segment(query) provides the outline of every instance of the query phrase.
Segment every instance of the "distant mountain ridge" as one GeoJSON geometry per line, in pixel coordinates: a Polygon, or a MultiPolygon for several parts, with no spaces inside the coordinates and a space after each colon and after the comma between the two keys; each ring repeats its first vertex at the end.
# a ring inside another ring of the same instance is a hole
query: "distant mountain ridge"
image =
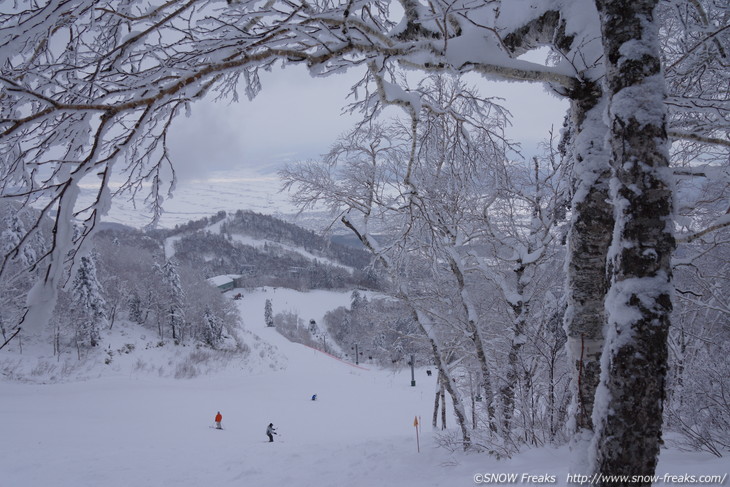
{"type": "Polygon", "coordinates": [[[186,223],[169,230],[157,230],[149,232],[164,241],[166,258],[174,257],[178,261],[198,270],[208,277],[223,274],[241,274],[251,287],[266,285],[277,285],[299,289],[306,288],[332,289],[355,286],[371,288],[375,286],[374,278],[367,270],[371,256],[365,251],[335,242],[331,239],[281,219],[247,210],[239,210],[232,214],[220,211],[214,215],[186,223]]]}

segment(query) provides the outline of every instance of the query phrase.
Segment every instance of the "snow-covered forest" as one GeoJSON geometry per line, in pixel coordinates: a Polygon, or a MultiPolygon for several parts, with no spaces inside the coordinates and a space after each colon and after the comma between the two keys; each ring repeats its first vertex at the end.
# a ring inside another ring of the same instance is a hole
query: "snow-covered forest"
{"type": "MultiPolygon", "coordinates": [[[[144,231],[116,225],[101,229],[93,236],[91,253],[82,257],[67,289],[61,289],[49,325],[53,332],[54,355],[60,357],[71,347],[81,359],[82,350],[106,345],[100,339],[100,329],[113,328],[117,316],[154,331],[159,341],[171,340],[177,344],[201,343],[218,349],[226,339],[235,336],[233,329],[239,320],[228,299],[205,280],[221,274],[236,275],[236,286],[250,289],[267,286],[280,286],[299,290],[356,288],[376,281],[367,279],[362,251],[330,243],[312,232],[269,216],[239,211],[229,217],[224,213],[167,229],[144,231]],[[345,263],[360,263],[359,267],[348,267],[345,263]]],[[[7,339],[22,316],[26,296],[33,283],[32,277],[18,270],[12,277],[2,281],[4,298],[0,324],[3,340],[7,339]]],[[[21,210],[14,204],[1,204],[0,218],[7,226],[5,233],[7,250],[21,237],[24,226],[36,215],[32,209],[21,210]]],[[[44,239],[39,239],[35,245],[26,247],[21,264],[45,249],[44,239]]]]}
{"type": "MultiPolygon", "coordinates": [[[[382,296],[372,301],[352,295],[347,308],[332,307],[320,320],[345,355],[356,345],[370,347],[382,367],[415,353],[437,371],[434,412],[448,404],[457,426],[436,437],[445,449],[505,458],[539,447],[569,445],[568,471],[592,476],[598,485],[651,485],[666,438],[676,447],[722,457],[730,450],[728,255],[730,152],[730,5],[721,0],[401,0],[323,1],[172,0],[158,5],[136,0],[19,1],[0,6],[0,178],[4,205],[2,279],[3,337],[51,346],[56,353],[73,342],[78,358],[98,348],[120,309],[128,321],[154,320],[159,335],[184,344],[187,337],[212,350],[228,339],[228,350],[250,351],[253,338],[240,335],[239,316],[215,290],[194,284],[171,260],[109,250],[104,266],[97,259],[103,219],[114,198],[136,199],[156,218],[176,181],[167,132],[176,116],[195,117],[195,101],[208,98],[238,101],[239,91],[253,99],[262,88],[261,71],[303,64],[314,78],[357,69],[365,74],[352,87],[349,111],[361,115],[361,122],[332,140],[331,150],[319,160],[302,161],[280,169],[283,185],[300,209],[328,208],[330,228],[347,229],[369,253],[370,264],[354,287],[376,287],[382,296]],[[544,88],[570,105],[563,126],[546,134],[541,154],[527,156],[504,132],[508,124],[520,124],[498,100],[480,92],[465,80],[472,75],[544,88]],[[107,285],[135,266],[144,267],[146,289],[107,285]],[[81,186],[97,191],[90,204],[78,199],[81,186]],[[543,63],[523,58],[539,49],[548,53],[543,63]],[[639,481],[615,481],[614,475],[639,475],[639,481]],[[130,305],[135,291],[143,305],[130,305]]],[[[231,260],[207,260],[204,254],[250,223],[236,217],[220,222],[218,237],[187,242],[190,274],[220,273],[231,260]]],[[[333,273],[311,281],[317,287],[337,287],[345,281],[333,273]]],[[[281,314],[278,328],[300,329],[297,316],[281,314]]],[[[336,259],[351,268],[358,259],[346,251],[336,259]]]]}

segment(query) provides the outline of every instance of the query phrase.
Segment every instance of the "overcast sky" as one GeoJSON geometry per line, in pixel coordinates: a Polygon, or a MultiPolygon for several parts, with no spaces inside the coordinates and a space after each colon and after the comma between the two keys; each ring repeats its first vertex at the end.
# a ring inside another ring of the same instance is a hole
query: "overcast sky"
{"type": "MultiPolygon", "coordinates": [[[[263,90],[253,101],[249,101],[241,91],[238,103],[213,102],[206,100],[194,104],[190,118],[181,117],[173,126],[170,139],[173,158],[179,178],[183,181],[191,179],[207,179],[242,168],[248,171],[254,168],[263,173],[276,171],[282,164],[292,161],[317,158],[326,152],[338,136],[351,128],[357,119],[357,115],[342,115],[342,107],[348,103],[347,96],[351,86],[359,77],[356,72],[315,79],[310,77],[302,67],[289,67],[284,70],[277,68],[262,76],[263,90]]],[[[509,138],[522,143],[525,155],[534,154],[537,143],[547,137],[551,124],[559,131],[567,104],[549,93],[539,84],[486,82],[475,76],[467,80],[471,83],[477,82],[482,95],[504,97],[506,106],[513,114],[513,125],[508,132],[509,138]]]]}
{"type": "MultiPolygon", "coordinates": [[[[190,117],[181,116],[173,124],[169,137],[173,159],[179,183],[171,200],[165,195],[164,214],[160,222],[162,226],[169,226],[210,215],[220,210],[250,209],[264,213],[294,213],[287,194],[279,193],[280,186],[276,171],[288,162],[318,158],[328,150],[338,136],[352,128],[360,115],[342,115],[342,107],[349,103],[347,96],[351,87],[360,77],[356,72],[314,79],[302,68],[276,69],[262,77],[263,91],[251,102],[241,93],[237,104],[204,100],[193,105],[190,117]]],[[[478,85],[482,95],[506,98],[504,104],[513,114],[512,126],[508,128],[508,137],[522,144],[522,154],[527,157],[537,153],[537,144],[546,138],[552,125],[558,135],[568,103],[547,93],[541,84],[488,82],[475,75],[466,79],[469,85],[478,85]]],[[[124,198],[118,198],[106,220],[140,226],[149,224],[151,216],[139,197],[136,208],[124,198]]],[[[92,198],[93,193],[83,197],[92,198]]]]}

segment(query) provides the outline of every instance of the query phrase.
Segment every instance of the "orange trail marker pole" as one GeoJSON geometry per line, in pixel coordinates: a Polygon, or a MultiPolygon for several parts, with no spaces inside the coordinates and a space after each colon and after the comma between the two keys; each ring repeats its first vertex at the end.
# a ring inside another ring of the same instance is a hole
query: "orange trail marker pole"
{"type": "Polygon", "coordinates": [[[419,423],[417,415],[415,418],[414,416],[414,426],[416,430],[417,448],[417,450],[420,454],[420,448],[419,429],[419,423]]]}

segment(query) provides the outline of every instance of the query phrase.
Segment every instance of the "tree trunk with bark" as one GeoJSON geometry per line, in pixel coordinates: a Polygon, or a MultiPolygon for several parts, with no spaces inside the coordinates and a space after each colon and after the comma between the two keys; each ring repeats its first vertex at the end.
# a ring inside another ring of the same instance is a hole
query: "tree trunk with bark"
{"type": "Polygon", "coordinates": [[[442,375],[439,370],[437,381],[437,386],[435,394],[434,406],[432,422],[432,426],[435,430],[437,428],[438,420],[438,415],[440,399],[440,396],[443,390],[443,387],[441,383],[442,379],[442,375]]]}
{"type": "MultiPolygon", "coordinates": [[[[589,440],[593,430],[592,417],[595,393],[599,382],[601,357],[604,341],[603,331],[606,321],[604,302],[608,286],[606,262],[614,225],[613,209],[609,196],[610,156],[605,146],[605,139],[608,129],[603,120],[605,101],[599,87],[594,83],[587,83],[571,94],[571,108],[570,113],[573,136],[570,150],[574,168],[573,172],[575,180],[572,207],[573,216],[568,240],[567,287],[568,308],[565,317],[568,361],[571,365],[572,415],[572,426],[575,441],[589,440]]],[[[585,446],[576,446],[583,451],[585,446]]]]}
{"type": "Polygon", "coordinates": [[[671,309],[672,280],[671,257],[674,249],[671,177],[668,167],[668,143],[664,105],[665,86],[661,66],[658,38],[658,27],[654,17],[657,0],[597,0],[601,23],[606,65],[605,89],[609,99],[608,115],[613,168],[612,193],[615,206],[616,226],[609,255],[612,267],[612,283],[606,299],[608,325],[601,377],[594,414],[595,432],[592,469],[600,475],[598,485],[625,485],[605,480],[605,475],[654,475],[662,439],[662,421],[665,377],[667,369],[667,341],[671,309]]]}
{"type": "Polygon", "coordinates": [[[518,387],[519,377],[519,355],[526,341],[525,331],[526,329],[526,305],[522,298],[524,295],[524,287],[521,283],[521,279],[524,273],[524,266],[520,265],[515,271],[517,278],[517,294],[521,297],[518,303],[509,303],[515,315],[512,325],[512,337],[508,354],[505,375],[505,379],[500,390],[502,402],[502,436],[506,439],[511,438],[512,420],[515,409],[515,391],[518,387]]]}
{"type": "Polygon", "coordinates": [[[478,324],[477,315],[472,304],[471,296],[466,286],[465,277],[463,270],[463,263],[455,249],[452,247],[447,250],[447,257],[453,274],[456,279],[459,289],[462,309],[467,318],[466,327],[466,333],[469,339],[473,343],[482,376],[482,382],[481,386],[483,390],[486,404],[487,416],[490,431],[497,432],[495,402],[494,393],[492,387],[490,369],[478,324]]]}

